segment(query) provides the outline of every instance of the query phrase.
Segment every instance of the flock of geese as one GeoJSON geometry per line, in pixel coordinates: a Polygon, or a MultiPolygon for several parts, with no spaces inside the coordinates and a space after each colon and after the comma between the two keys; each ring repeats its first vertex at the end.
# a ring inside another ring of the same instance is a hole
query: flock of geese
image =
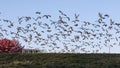
{"type": "MultiPolygon", "coordinates": [[[[0,19],[0,38],[13,38],[18,40],[23,43],[20,44],[23,45],[28,45],[29,48],[31,48],[35,46],[37,46],[42,49],[42,48],[47,50],[47,52],[70,53],[101,53],[102,51],[105,47],[107,48],[109,53],[111,52],[111,47],[118,46],[116,45],[120,46],[120,23],[115,21],[111,19],[109,15],[107,14],[98,13],[98,20],[92,23],[87,21],[81,21],[79,16],[81,15],[77,14],[74,14],[73,18],[71,18],[66,14],[59,10],[59,15],[57,19],[58,20],[52,20],[52,17],[53,16],[45,14],[44,16],[41,12],[35,12],[35,17],[27,16],[18,17],[18,19],[14,21],[12,21],[8,19],[0,19]]],[[[0,15],[2,15],[1,13],[0,15]]]]}

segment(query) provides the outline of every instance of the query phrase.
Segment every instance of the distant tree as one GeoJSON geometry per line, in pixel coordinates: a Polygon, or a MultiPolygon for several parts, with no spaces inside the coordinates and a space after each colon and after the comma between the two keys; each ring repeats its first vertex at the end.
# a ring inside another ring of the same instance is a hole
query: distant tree
{"type": "Polygon", "coordinates": [[[10,40],[5,38],[3,39],[1,39],[0,42],[0,53],[18,53],[22,52],[23,47],[22,47],[18,41],[14,39],[10,40]]]}

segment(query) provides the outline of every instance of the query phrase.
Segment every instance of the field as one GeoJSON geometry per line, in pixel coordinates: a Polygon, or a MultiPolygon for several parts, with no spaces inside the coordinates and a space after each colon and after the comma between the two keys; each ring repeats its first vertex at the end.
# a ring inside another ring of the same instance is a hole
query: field
{"type": "Polygon", "coordinates": [[[0,54],[0,68],[120,68],[120,54],[73,54],[65,53],[67,54],[51,53],[41,53],[39,54],[0,54]]]}

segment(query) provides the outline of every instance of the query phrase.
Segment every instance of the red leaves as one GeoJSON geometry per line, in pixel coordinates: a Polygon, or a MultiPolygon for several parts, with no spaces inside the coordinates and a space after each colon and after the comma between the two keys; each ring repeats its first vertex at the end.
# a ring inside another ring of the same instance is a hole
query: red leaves
{"type": "Polygon", "coordinates": [[[5,39],[0,40],[0,53],[17,53],[22,52],[23,47],[20,45],[18,41],[14,39],[10,40],[5,38],[5,39]]]}

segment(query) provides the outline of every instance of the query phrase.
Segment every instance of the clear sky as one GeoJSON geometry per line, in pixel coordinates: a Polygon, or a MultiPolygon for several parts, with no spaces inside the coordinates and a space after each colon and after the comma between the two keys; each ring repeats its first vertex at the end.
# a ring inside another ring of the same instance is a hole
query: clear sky
{"type": "Polygon", "coordinates": [[[75,13],[79,13],[80,15],[80,17],[82,17],[88,20],[88,19],[92,19],[96,17],[97,17],[98,12],[105,13],[107,13],[111,15],[111,17],[112,17],[118,20],[118,19],[120,16],[117,14],[120,12],[119,7],[120,6],[119,2],[120,2],[119,0],[114,0],[116,1],[112,0],[108,1],[109,0],[91,0],[93,1],[89,0],[90,1],[86,0],[35,0],[37,1],[31,0],[32,1],[28,0],[9,0],[11,1],[5,0],[1,0],[0,3],[0,10],[5,16],[5,14],[9,16],[13,16],[28,15],[33,15],[33,12],[38,11],[45,12],[43,13],[57,14],[59,9],[60,10],[61,10],[69,14],[75,13]]]}
{"type": "MultiPolygon", "coordinates": [[[[119,14],[120,10],[119,6],[120,8],[120,0],[0,0],[0,11],[2,16],[0,17],[7,18],[11,18],[9,19],[15,18],[19,16],[23,16],[27,15],[27,16],[31,15],[29,16],[34,16],[34,13],[37,11],[39,11],[45,14],[52,14],[50,15],[55,16],[59,14],[58,10],[61,10],[67,14],[71,16],[75,14],[74,13],[80,14],[80,19],[83,20],[91,21],[95,21],[98,16],[98,12],[105,13],[109,14],[113,20],[118,21],[119,23],[120,19],[120,15],[119,14]]],[[[117,47],[112,51],[115,52],[120,52],[118,47],[117,47]]]]}

